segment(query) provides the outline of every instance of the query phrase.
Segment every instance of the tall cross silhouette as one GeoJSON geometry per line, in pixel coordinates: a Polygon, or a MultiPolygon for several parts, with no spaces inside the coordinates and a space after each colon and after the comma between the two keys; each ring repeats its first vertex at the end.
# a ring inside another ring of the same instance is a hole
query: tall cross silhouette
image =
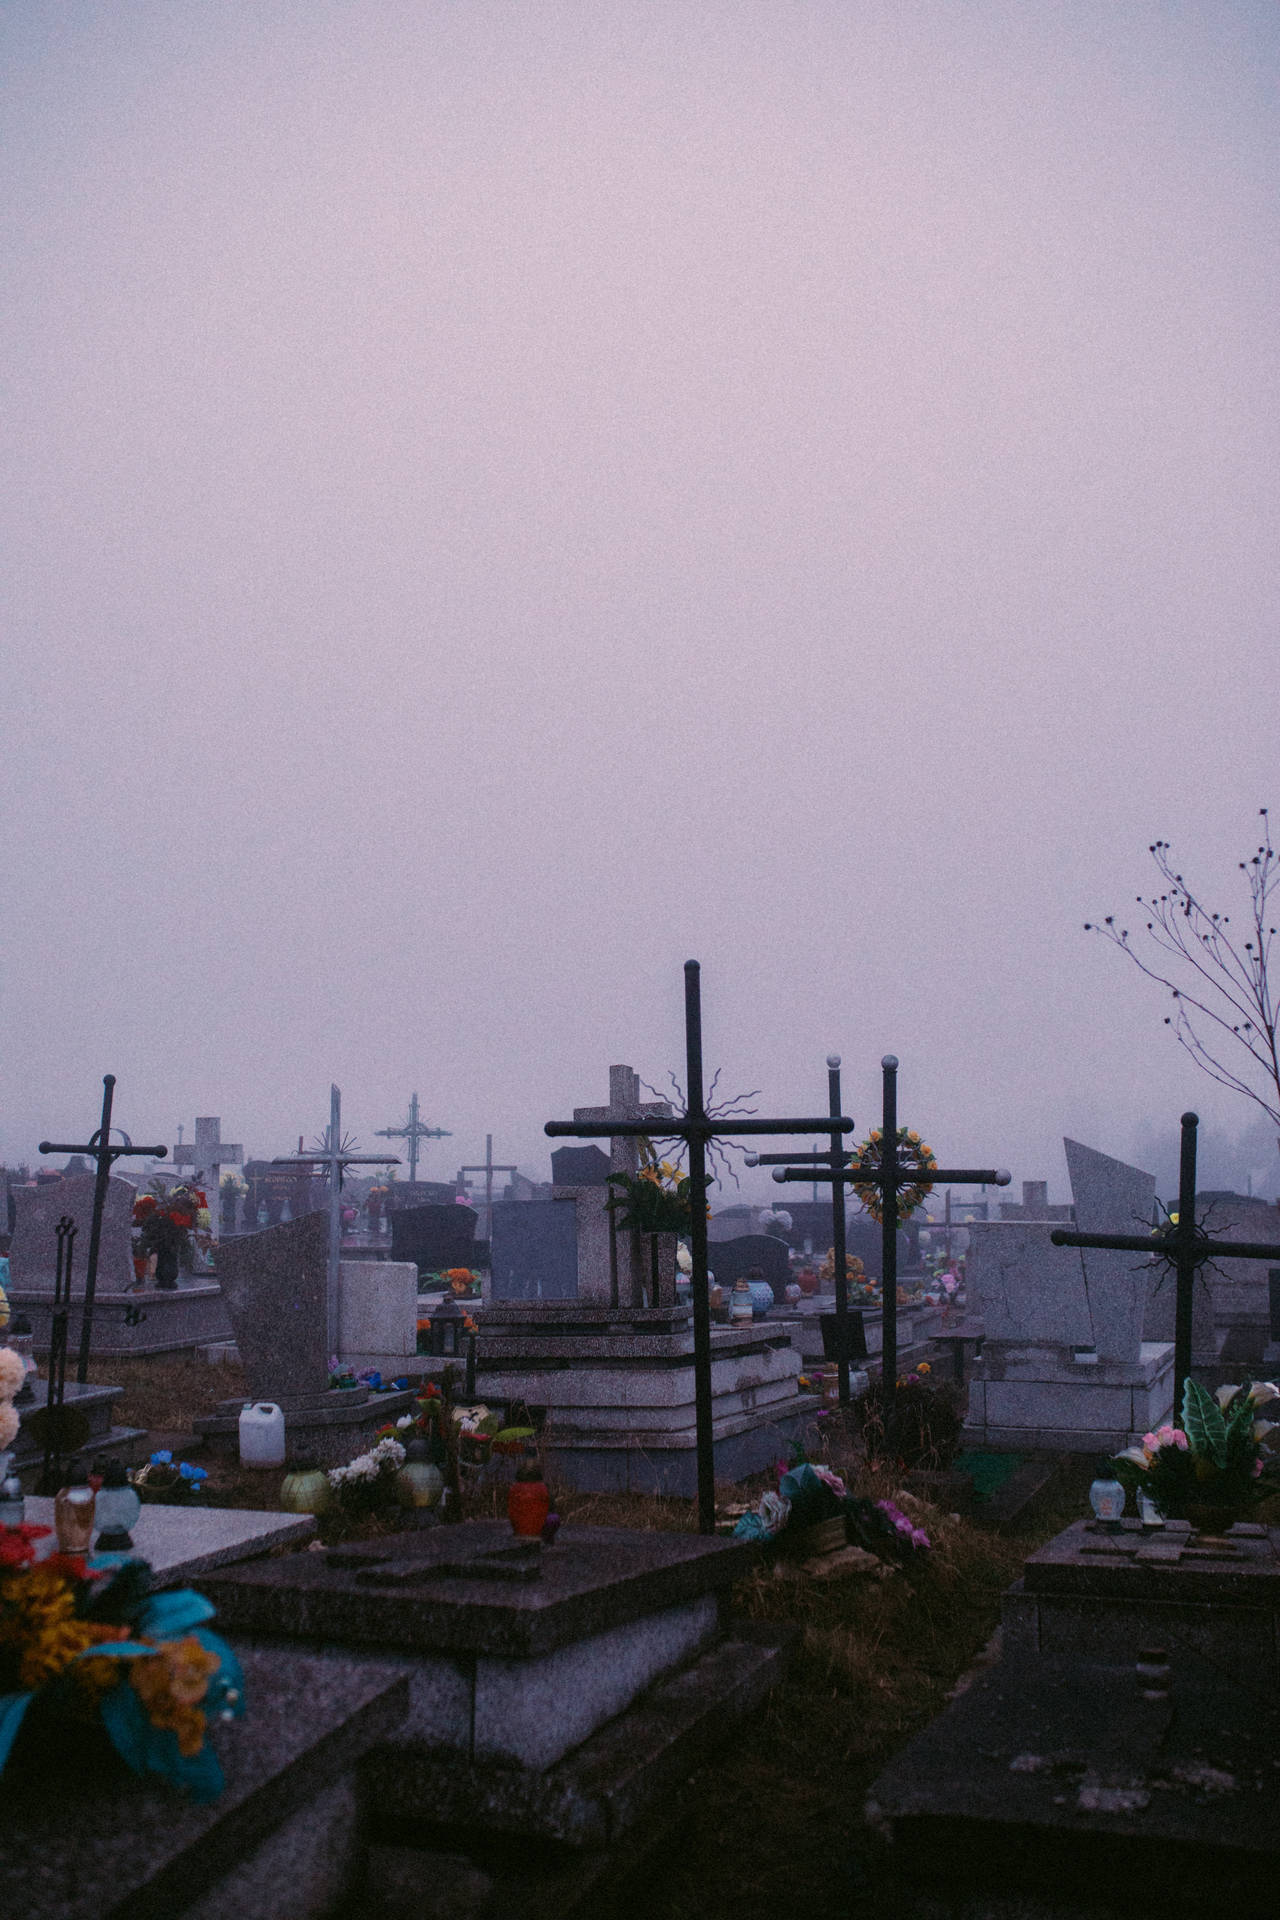
{"type": "Polygon", "coordinates": [[[407,1142],[411,1182],[416,1182],[420,1142],[427,1139],[452,1137],[449,1130],[430,1127],[419,1119],[419,1095],[415,1092],[411,1098],[407,1121],[400,1126],[376,1130],[377,1136],[392,1139],[403,1139],[407,1142]]]}
{"type": "Polygon", "coordinates": [[[715,1515],[710,1319],[707,1274],[707,1147],[719,1138],[785,1134],[844,1133],[852,1130],[852,1121],[840,1115],[786,1119],[711,1114],[705,1106],[699,962],[685,962],[686,1111],[683,1115],[634,1120],[549,1121],[543,1130],[550,1137],[606,1138],[649,1138],[683,1141],[687,1147],[691,1211],[690,1238],[694,1347],[695,1410],[699,1528],[704,1533],[714,1533],[715,1515]]]}
{"type": "Polygon", "coordinates": [[[132,1156],[163,1160],[167,1154],[166,1146],[134,1147],[126,1133],[122,1146],[111,1146],[110,1137],[115,1075],[108,1074],[103,1077],[103,1099],[100,1125],[86,1144],[70,1144],[41,1141],[38,1149],[41,1155],[68,1153],[85,1155],[95,1160],[96,1168],[76,1382],[83,1385],[87,1380],[93,1314],[103,1215],[112,1167],[116,1159],[132,1156]]]}
{"type": "Polygon", "coordinates": [[[338,1351],[339,1323],[339,1276],[341,1245],[341,1191],[345,1169],[351,1165],[399,1165],[399,1157],[392,1155],[363,1155],[350,1150],[354,1143],[344,1144],[341,1127],[341,1093],[336,1084],[331,1086],[331,1117],[321,1148],[314,1152],[275,1157],[272,1164],[326,1168],[328,1176],[329,1239],[326,1290],[326,1315],[328,1350],[332,1355],[338,1351]]]}
{"type": "Polygon", "coordinates": [[[965,1169],[929,1168],[925,1171],[901,1151],[898,1140],[897,1091],[898,1057],[889,1054],[882,1058],[882,1121],[880,1151],[876,1160],[866,1164],[849,1162],[849,1155],[839,1157],[849,1164],[828,1169],[812,1169],[802,1166],[779,1167],[773,1174],[775,1181],[814,1179],[858,1187],[872,1186],[879,1190],[882,1238],[882,1376],[889,1411],[887,1424],[891,1424],[897,1376],[897,1239],[900,1189],[926,1181],[929,1185],[948,1184],[1010,1185],[1011,1175],[1004,1169],[965,1169]]]}
{"type": "Polygon", "coordinates": [[[1213,1240],[1195,1217],[1198,1114],[1188,1111],[1181,1115],[1179,1198],[1177,1219],[1143,1236],[1087,1234],[1059,1228],[1049,1234],[1053,1245],[1131,1251],[1163,1258],[1176,1274],[1173,1418],[1180,1419],[1186,1380],[1190,1376],[1195,1276],[1202,1265],[1216,1257],[1280,1260],[1280,1245],[1213,1240]]]}

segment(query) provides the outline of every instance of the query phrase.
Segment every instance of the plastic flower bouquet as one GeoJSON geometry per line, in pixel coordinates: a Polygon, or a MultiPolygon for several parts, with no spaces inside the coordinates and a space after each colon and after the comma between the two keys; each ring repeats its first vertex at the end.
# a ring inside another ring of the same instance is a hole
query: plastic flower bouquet
{"type": "Polygon", "coordinates": [[[1167,1425],[1144,1436],[1141,1445],[1123,1450],[1112,1462],[1116,1477],[1131,1491],[1145,1494],[1165,1519],[1187,1519],[1198,1525],[1226,1525],[1247,1515],[1262,1497],[1276,1490],[1280,1467],[1268,1454],[1267,1439],[1278,1423],[1259,1417],[1259,1409],[1280,1401],[1280,1388],[1267,1381],[1220,1386],[1214,1395],[1189,1378],[1184,1387],[1181,1428],[1167,1425]]]}
{"type": "Polygon", "coordinates": [[[642,1167],[636,1175],[619,1173],[610,1175],[606,1183],[613,1191],[616,1224],[621,1228],[649,1233],[687,1233],[692,1222],[691,1180],[676,1165],[663,1161],[642,1167]]]}
{"type": "Polygon", "coordinates": [[[206,1627],[215,1609],[192,1589],[150,1594],[150,1567],[138,1559],[106,1572],[91,1572],[81,1557],[56,1554],[37,1562],[35,1544],[50,1529],[27,1525],[0,1529],[0,1767],[24,1765],[23,1754],[39,1750],[39,1734],[56,1753],[82,1743],[86,1726],[96,1722],[125,1763],[137,1774],[158,1774],[199,1801],[215,1799],[224,1784],[219,1763],[206,1738],[210,1718],[232,1719],[243,1712],[243,1678],[233,1651],[206,1627]]]}
{"type": "Polygon", "coordinates": [[[357,1456],[345,1466],[328,1470],[328,1481],[341,1506],[350,1514],[370,1513],[396,1504],[396,1477],[406,1458],[406,1448],[398,1439],[388,1435],[378,1440],[373,1448],[357,1456]]]}

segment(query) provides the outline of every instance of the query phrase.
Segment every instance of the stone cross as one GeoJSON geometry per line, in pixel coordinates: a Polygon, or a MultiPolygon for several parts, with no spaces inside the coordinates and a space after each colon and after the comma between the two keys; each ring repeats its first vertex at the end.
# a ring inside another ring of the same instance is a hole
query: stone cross
{"type": "Polygon", "coordinates": [[[219,1193],[222,1167],[244,1164],[244,1150],[242,1145],[225,1143],[220,1140],[220,1116],[197,1116],[195,1123],[195,1144],[179,1142],[173,1152],[173,1163],[180,1168],[191,1167],[190,1182],[207,1193],[212,1220],[218,1219],[219,1193]]]}
{"type": "MultiPolygon", "coordinates": [[[[614,1228],[612,1208],[613,1188],[575,1189],[579,1221],[579,1285],[587,1296],[601,1297],[603,1248],[607,1245],[610,1305],[643,1304],[646,1261],[637,1232],[620,1236],[614,1228]]],[[[574,1108],[574,1122],[603,1128],[611,1123],[638,1123],[650,1118],[656,1123],[673,1116],[669,1101],[641,1101],[639,1075],[628,1065],[612,1065],[609,1070],[609,1102],[607,1106],[574,1108]]],[[[640,1167],[640,1141],[631,1135],[609,1137],[611,1174],[635,1175],[640,1167]]]]}

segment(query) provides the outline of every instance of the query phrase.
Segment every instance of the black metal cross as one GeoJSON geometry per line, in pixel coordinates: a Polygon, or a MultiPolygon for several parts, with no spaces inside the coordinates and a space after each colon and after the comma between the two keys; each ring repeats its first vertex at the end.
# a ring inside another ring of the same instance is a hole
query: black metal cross
{"type": "MultiPolygon", "coordinates": [[[[850,1157],[833,1133],[829,1151],[808,1153],[747,1155],[747,1164],[796,1168],[790,1178],[830,1183],[832,1192],[832,1249],[834,1269],[839,1404],[847,1407],[850,1401],[849,1329],[845,1201],[845,1189],[853,1183],[848,1171],[850,1157]],[[819,1165],[827,1171],[818,1173],[819,1165]]],[[[841,1114],[840,1055],[827,1055],[830,1114],[834,1117],[841,1114]]],[[[784,1176],[774,1173],[775,1181],[784,1176]]]]}
{"type": "Polygon", "coordinates": [[[927,1180],[929,1185],[954,1184],[1008,1185],[1012,1176],[1004,1169],[969,1169],[931,1168],[923,1175],[919,1167],[901,1163],[899,1156],[897,1107],[897,1056],[887,1055],[882,1058],[883,1104],[879,1163],[865,1166],[851,1162],[848,1155],[833,1155],[830,1169],[787,1166],[775,1170],[775,1181],[814,1179],[844,1186],[873,1186],[879,1189],[881,1200],[883,1317],[882,1322],[882,1378],[891,1411],[897,1376],[897,1246],[899,1189],[927,1180]]]}
{"type": "Polygon", "coordinates": [[[100,1126],[87,1144],[40,1142],[38,1150],[43,1155],[67,1153],[93,1157],[97,1161],[77,1371],[77,1383],[85,1384],[87,1377],[103,1213],[113,1163],[118,1158],[132,1156],[162,1159],[168,1154],[165,1146],[134,1147],[126,1134],[122,1146],[110,1145],[111,1120],[115,1075],[107,1074],[103,1079],[104,1091],[100,1126]]]}
{"type": "Polygon", "coordinates": [[[690,1237],[699,1530],[714,1533],[715,1516],[710,1317],[707,1274],[706,1153],[708,1144],[719,1138],[783,1134],[848,1133],[854,1122],[838,1114],[823,1118],[716,1117],[706,1110],[704,1093],[699,962],[685,962],[686,1112],[678,1117],[635,1120],[547,1122],[543,1131],[551,1137],[603,1138],[622,1137],[681,1140],[688,1147],[691,1212],[690,1237]]]}
{"type": "Polygon", "coordinates": [[[1173,1418],[1180,1418],[1185,1384],[1191,1370],[1194,1282],[1199,1267],[1216,1257],[1280,1260],[1280,1245],[1213,1240],[1195,1218],[1198,1115],[1188,1110],[1181,1117],[1179,1197],[1177,1220],[1144,1235],[1093,1235],[1055,1228],[1049,1237],[1054,1245],[1140,1252],[1163,1258],[1176,1272],[1173,1418]]]}
{"type": "Polygon", "coordinates": [[[450,1131],[429,1126],[419,1118],[419,1095],[415,1092],[411,1098],[407,1120],[400,1126],[376,1130],[377,1137],[407,1140],[410,1169],[410,1181],[416,1183],[419,1152],[419,1142],[425,1140],[452,1137],[450,1131]]]}

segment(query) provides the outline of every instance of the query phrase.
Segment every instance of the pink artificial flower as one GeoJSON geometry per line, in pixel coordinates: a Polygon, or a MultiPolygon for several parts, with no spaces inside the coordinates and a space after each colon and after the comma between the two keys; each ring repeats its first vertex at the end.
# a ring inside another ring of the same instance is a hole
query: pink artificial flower
{"type": "Polygon", "coordinates": [[[1188,1437],[1185,1432],[1180,1429],[1173,1429],[1173,1441],[1177,1448],[1184,1451],[1189,1450],[1189,1442],[1188,1437]]]}
{"type": "Polygon", "coordinates": [[[1263,1471],[1263,1463],[1261,1458],[1256,1458],[1253,1463],[1252,1470],[1252,1476],[1255,1478],[1260,1477],[1263,1471]]]}
{"type": "Polygon", "coordinates": [[[1165,1424],[1155,1432],[1155,1440],[1157,1448],[1175,1444],[1175,1429],[1169,1424],[1165,1424]]]}
{"type": "Polygon", "coordinates": [[[1153,1432],[1147,1432],[1142,1439],[1142,1448],[1149,1453],[1154,1453],[1162,1443],[1153,1432]]]}

